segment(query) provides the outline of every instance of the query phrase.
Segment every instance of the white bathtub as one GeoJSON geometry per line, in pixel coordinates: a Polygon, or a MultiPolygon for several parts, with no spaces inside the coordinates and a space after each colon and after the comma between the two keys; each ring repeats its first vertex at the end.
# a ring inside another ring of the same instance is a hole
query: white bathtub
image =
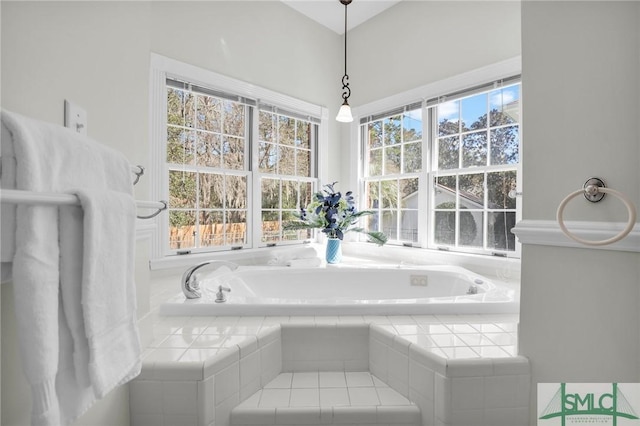
{"type": "Polygon", "coordinates": [[[201,278],[202,298],[187,300],[181,292],[160,306],[160,313],[166,315],[210,315],[214,316],[235,315],[249,316],[260,315],[395,315],[438,314],[513,313],[519,311],[519,302],[515,291],[495,284],[482,276],[457,266],[429,266],[412,268],[331,266],[322,268],[242,267],[233,272],[216,272],[201,278]],[[216,293],[219,285],[231,288],[231,293],[225,293],[227,301],[223,303],[215,303],[216,293]],[[477,294],[468,294],[471,288],[477,294]]]}

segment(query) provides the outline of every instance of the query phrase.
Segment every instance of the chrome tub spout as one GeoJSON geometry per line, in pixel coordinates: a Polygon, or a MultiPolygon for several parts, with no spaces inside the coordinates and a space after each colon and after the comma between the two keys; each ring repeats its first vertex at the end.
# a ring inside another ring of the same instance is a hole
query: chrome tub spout
{"type": "Polygon", "coordinates": [[[227,267],[232,271],[238,268],[237,264],[231,262],[218,260],[209,260],[200,263],[186,270],[183,275],[181,281],[183,294],[189,299],[201,298],[200,286],[195,272],[208,265],[212,265],[213,271],[223,266],[227,267]]]}

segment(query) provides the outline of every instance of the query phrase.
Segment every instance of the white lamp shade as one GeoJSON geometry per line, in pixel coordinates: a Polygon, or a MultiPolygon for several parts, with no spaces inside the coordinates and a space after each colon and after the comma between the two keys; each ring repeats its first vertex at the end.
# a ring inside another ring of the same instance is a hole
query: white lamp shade
{"type": "Polygon", "coordinates": [[[340,108],[338,113],[336,117],[336,120],[340,122],[352,122],[353,118],[350,107],[348,104],[344,103],[340,108]]]}

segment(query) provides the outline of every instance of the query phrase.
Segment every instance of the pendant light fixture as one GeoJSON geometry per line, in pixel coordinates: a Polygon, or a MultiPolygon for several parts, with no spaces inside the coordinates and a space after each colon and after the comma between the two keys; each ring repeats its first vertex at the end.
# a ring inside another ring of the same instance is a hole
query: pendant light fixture
{"type": "Polygon", "coordinates": [[[352,122],[353,118],[351,113],[351,109],[348,103],[348,99],[351,93],[349,86],[349,77],[347,73],[347,7],[353,0],[339,0],[341,4],[345,5],[345,27],[344,40],[345,44],[344,53],[345,57],[344,60],[345,68],[344,75],[342,78],[342,88],[343,92],[342,94],[343,102],[335,119],[340,122],[352,122]]]}

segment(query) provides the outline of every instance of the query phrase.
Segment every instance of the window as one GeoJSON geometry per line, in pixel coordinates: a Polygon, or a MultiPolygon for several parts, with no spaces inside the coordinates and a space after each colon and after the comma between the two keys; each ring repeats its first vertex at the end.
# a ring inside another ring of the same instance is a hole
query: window
{"type": "Polygon", "coordinates": [[[520,84],[510,86],[449,101],[439,102],[430,108],[431,121],[434,133],[432,168],[432,239],[434,245],[488,251],[515,252],[515,237],[511,230],[516,222],[516,200],[515,196],[520,158],[520,84]]]}
{"type": "Polygon", "coordinates": [[[272,244],[278,242],[310,239],[311,230],[292,231],[283,229],[283,222],[295,220],[294,214],[309,203],[314,192],[315,174],[315,142],[317,138],[317,126],[307,119],[296,118],[271,111],[264,107],[259,114],[259,141],[258,158],[262,199],[261,206],[262,233],[261,242],[272,244]]]}
{"type": "Polygon", "coordinates": [[[167,80],[167,121],[166,162],[169,184],[169,249],[174,250],[214,247],[235,246],[244,247],[248,242],[248,231],[247,224],[248,208],[249,172],[247,155],[249,142],[246,136],[250,133],[247,126],[250,107],[242,102],[234,101],[208,94],[203,90],[172,80],[167,80]]]}
{"type": "Polygon", "coordinates": [[[520,128],[521,102],[519,76],[499,83],[483,85],[469,90],[435,98],[361,119],[361,137],[363,141],[363,179],[366,207],[377,211],[378,215],[369,217],[368,228],[385,232],[392,243],[486,254],[519,255],[515,237],[511,232],[520,214],[516,194],[520,172],[520,128]]]}
{"type": "Polygon", "coordinates": [[[158,217],[158,229],[152,255],[156,260],[166,255],[260,247],[268,245],[298,243],[311,237],[308,231],[284,231],[282,225],[302,206],[309,202],[318,185],[317,166],[318,150],[326,109],[265,89],[157,55],[152,55],[152,137],[154,141],[152,178],[151,182],[154,195],[169,202],[169,213],[158,217]]]}
{"type": "Polygon", "coordinates": [[[420,105],[404,107],[404,111],[379,117],[371,117],[362,128],[367,145],[367,153],[365,185],[366,207],[379,213],[368,217],[368,229],[384,232],[390,240],[418,242],[418,209],[419,177],[422,170],[422,113],[420,105]]]}

